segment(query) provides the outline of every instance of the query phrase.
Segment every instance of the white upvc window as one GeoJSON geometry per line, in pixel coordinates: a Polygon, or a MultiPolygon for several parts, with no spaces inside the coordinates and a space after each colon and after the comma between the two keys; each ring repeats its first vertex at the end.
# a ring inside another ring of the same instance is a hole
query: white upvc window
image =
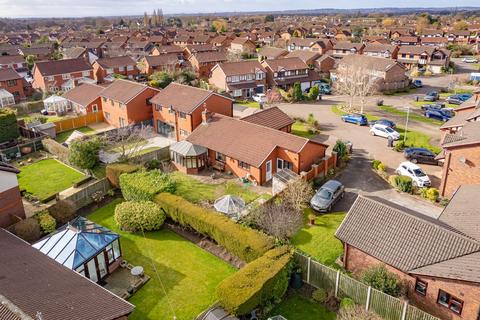
{"type": "Polygon", "coordinates": [[[130,65],[127,66],[127,71],[133,71],[134,70],[134,66],[130,65]]]}
{"type": "Polygon", "coordinates": [[[256,80],[262,80],[264,75],[264,73],[262,72],[257,72],[256,75],[256,80]]]}
{"type": "Polygon", "coordinates": [[[45,80],[48,81],[54,81],[54,76],[49,76],[45,77],[45,80]]]}
{"type": "Polygon", "coordinates": [[[119,72],[121,72],[125,71],[125,67],[121,66],[118,68],[119,72]]]}
{"type": "Polygon", "coordinates": [[[62,79],[65,80],[69,80],[71,77],[71,75],[69,74],[62,74],[62,79]]]}
{"type": "Polygon", "coordinates": [[[83,71],[82,74],[83,77],[89,77],[90,75],[90,71],[83,71]]]}
{"type": "Polygon", "coordinates": [[[106,71],[107,74],[113,74],[114,72],[113,68],[108,68],[106,71]]]}
{"type": "Polygon", "coordinates": [[[242,96],[242,90],[240,89],[238,90],[234,90],[233,92],[233,96],[236,97],[242,96]]]}

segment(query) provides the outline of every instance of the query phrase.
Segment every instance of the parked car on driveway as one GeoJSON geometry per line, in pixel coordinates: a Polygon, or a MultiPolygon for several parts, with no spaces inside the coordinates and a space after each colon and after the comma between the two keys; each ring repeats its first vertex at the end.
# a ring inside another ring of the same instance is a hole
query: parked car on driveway
{"type": "Polygon", "coordinates": [[[432,101],[432,102],[437,100],[439,99],[439,95],[438,92],[434,91],[428,93],[423,97],[423,101],[432,101]]]}
{"type": "Polygon", "coordinates": [[[368,125],[368,121],[365,115],[359,114],[346,114],[348,115],[344,115],[341,117],[344,122],[355,123],[353,124],[362,125],[368,125]]]}
{"type": "Polygon", "coordinates": [[[262,93],[258,93],[258,94],[253,95],[252,99],[257,102],[260,103],[262,103],[266,102],[267,98],[266,100],[266,95],[262,93]]]}
{"type": "Polygon", "coordinates": [[[385,125],[380,124],[376,124],[372,126],[370,130],[370,134],[374,136],[378,136],[386,138],[392,138],[393,140],[397,140],[400,138],[400,134],[392,128],[385,125]]]}
{"type": "Polygon", "coordinates": [[[441,121],[445,122],[449,120],[452,116],[450,112],[446,110],[442,109],[427,109],[424,114],[426,116],[425,117],[441,121]]]}
{"type": "Polygon", "coordinates": [[[387,119],[380,119],[378,120],[369,122],[370,125],[372,126],[376,124],[379,124],[387,126],[395,130],[396,126],[395,122],[392,121],[387,119]]]}
{"type": "Polygon", "coordinates": [[[472,94],[457,94],[449,96],[448,96],[446,100],[447,103],[459,105],[466,101],[472,97],[472,94]]]}
{"type": "Polygon", "coordinates": [[[473,57],[466,57],[461,60],[465,63],[478,63],[478,59],[477,59],[473,57]]]}
{"type": "Polygon", "coordinates": [[[422,88],[423,86],[423,84],[421,80],[417,79],[415,80],[413,80],[411,84],[412,87],[415,88],[422,88]]]}
{"type": "Polygon", "coordinates": [[[396,170],[396,174],[411,177],[413,186],[422,187],[430,187],[431,183],[430,179],[420,167],[412,162],[406,161],[407,162],[402,162],[396,170]]]}
{"type": "Polygon", "coordinates": [[[425,104],[421,106],[422,111],[423,110],[432,109],[441,109],[445,107],[445,104],[440,102],[436,102],[438,103],[430,104],[425,104]]]}
{"type": "Polygon", "coordinates": [[[321,212],[329,212],[332,208],[335,203],[344,196],[344,187],[339,181],[333,180],[329,180],[318,189],[315,194],[312,198],[310,202],[311,207],[316,211],[321,212]]]}
{"type": "Polygon", "coordinates": [[[420,163],[437,165],[439,164],[438,160],[435,159],[436,155],[431,151],[427,149],[423,148],[408,148],[404,149],[404,155],[406,159],[413,163],[420,163]]]}

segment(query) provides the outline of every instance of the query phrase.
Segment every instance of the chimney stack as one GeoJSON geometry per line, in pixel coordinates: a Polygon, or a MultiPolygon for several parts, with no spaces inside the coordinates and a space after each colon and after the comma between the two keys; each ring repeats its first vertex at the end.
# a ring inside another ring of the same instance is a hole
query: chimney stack
{"type": "Polygon", "coordinates": [[[204,125],[208,124],[209,121],[212,115],[212,113],[207,110],[206,102],[205,104],[204,102],[204,107],[202,113],[202,124],[204,125]]]}

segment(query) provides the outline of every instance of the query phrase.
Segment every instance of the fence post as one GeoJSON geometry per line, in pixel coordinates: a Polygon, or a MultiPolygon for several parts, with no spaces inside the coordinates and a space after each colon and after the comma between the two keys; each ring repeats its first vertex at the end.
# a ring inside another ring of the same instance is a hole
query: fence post
{"type": "Polygon", "coordinates": [[[406,318],[408,306],[408,302],[406,301],[405,300],[402,312],[401,320],[405,320],[406,318]]]}
{"type": "Polygon", "coordinates": [[[307,272],[307,281],[306,281],[309,285],[310,283],[310,278],[311,262],[311,257],[308,257],[307,272]]]}
{"type": "Polygon", "coordinates": [[[370,285],[367,290],[367,296],[365,308],[367,312],[369,309],[371,296],[371,292],[372,288],[370,285]]]}
{"type": "Polygon", "coordinates": [[[335,290],[335,297],[338,297],[339,284],[340,280],[340,271],[337,271],[336,277],[335,290]]]}

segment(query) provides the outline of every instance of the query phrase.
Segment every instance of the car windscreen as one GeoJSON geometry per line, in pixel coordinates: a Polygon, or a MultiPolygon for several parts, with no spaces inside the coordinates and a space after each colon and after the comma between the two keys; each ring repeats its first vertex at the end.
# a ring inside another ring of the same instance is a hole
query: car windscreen
{"type": "Polygon", "coordinates": [[[390,133],[396,132],[394,130],[389,127],[385,127],[385,130],[390,133]]]}
{"type": "Polygon", "coordinates": [[[317,196],[322,199],[328,200],[331,199],[332,195],[332,193],[328,190],[324,189],[320,189],[317,193],[317,196]]]}
{"type": "Polygon", "coordinates": [[[425,175],[425,173],[420,169],[414,169],[413,171],[415,175],[415,176],[420,177],[426,176],[425,175]]]}

